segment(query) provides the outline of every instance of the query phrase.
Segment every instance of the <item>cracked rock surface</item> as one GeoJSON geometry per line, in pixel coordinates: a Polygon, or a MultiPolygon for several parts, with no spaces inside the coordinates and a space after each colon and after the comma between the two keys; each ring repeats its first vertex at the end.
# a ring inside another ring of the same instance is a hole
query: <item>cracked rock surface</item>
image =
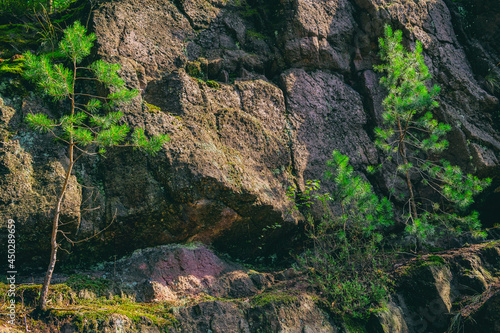
{"type": "MultiPolygon", "coordinates": [[[[75,248],[71,258],[106,258],[130,253],[135,249],[177,242],[201,241],[243,258],[286,254],[300,233],[300,214],[291,214],[286,189],[294,184],[303,190],[306,179],[322,179],[325,162],[335,148],[348,155],[357,170],[363,172],[367,166],[380,161],[372,141],[374,128],[380,121],[384,92],[372,65],[379,63],[377,42],[386,23],[403,31],[405,47],[413,48],[417,39],[423,43],[425,60],[436,83],[441,86],[437,118],[451,124],[450,145],[446,158],[470,171],[494,178],[490,200],[497,200],[500,174],[499,95],[488,83],[488,74],[500,76],[498,45],[490,42],[499,38],[498,10],[481,0],[471,13],[477,20],[465,24],[457,7],[452,1],[360,0],[208,0],[119,0],[103,2],[92,10],[90,24],[97,37],[96,56],[122,65],[121,74],[129,87],[140,89],[141,96],[125,109],[126,121],[132,126],[144,127],[147,134],[168,133],[172,139],[156,157],[148,157],[129,149],[112,149],[104,159],[88,158],[75,167],[75,181],[86,187],[73,193],[68,203],[83,210],[65,218],[81,220],[75,233],[83,237],[108,227],[97,239],[75,248]],[[491,19],[487,25],[482,19],[487,13],[491,19]],[[83,213],[90,201],[92,209],[83,213]],[[262,230],[272,224],[280,227],[262,230]]],[[[40,135],[30,139],[19,118],[31,108],[41,108],[41,102],[28,97],[23,102],[24,110],[10,110],[2,105],[2,129],[15,132],[11,143],[1,145],[1,172],[13,179],[22,178],[23,187],[14,189],[7,182],[1,183],[0,202],[2,214],[13,216],[27,235],[42,239],[50,220],[51,194],[43,191],[39,170],[52,173],[56,183],[58,166],[52,163],[56,159],[64,164],[65,151],[55,149],[48,138],[40,135]],[[27,208],[32,198],[43,202],[36,213],[27,208]],[[5,197],[22,196],[10,203],[5,197]],[[36,219],[38,228],[29,228],[36,219]]],[[[25,259],[30,263],[34,249],[25,244],[25,259]]],[[[36,252],[44,253],[48,244],[39,244],[36,252]]],[[[376,188],[385,188],[383,176],[376,188]]]]}

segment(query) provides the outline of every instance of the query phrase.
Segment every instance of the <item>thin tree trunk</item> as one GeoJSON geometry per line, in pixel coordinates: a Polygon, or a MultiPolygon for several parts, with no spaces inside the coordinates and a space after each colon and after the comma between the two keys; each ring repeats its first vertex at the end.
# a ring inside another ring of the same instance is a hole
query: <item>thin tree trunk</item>
{"type": "MultiPolygon", "coordinates": [[[[65,177],[64,183],[59,196],[56,206],[51,239],[51,253],[49,265],[45,277],[39,301],[39,308],[43,311],[47,311],[47,299],[49,287],[56,263],[58,246],[57,239],[59,224],[59,220],[62,209],[62,204],[71,174],[72,169],[75,162],[74,155],[74,140],[72,135],[69,140],[69,165],[65,177]]],[[[71,115],[73,116],[75,112],[74,90],[76,78],[76,62],[74,59],[73,64],[73,83],[70,96],[71,104],[71,115]]],[[[54,0],[49,0],[50,4],[54,0]]]]}
{"type": "MultiPolygon", "coordinates": [[[[418,219],[418,215],[416,206],[414,193],[408,169],[405,169],[406,180],[408,189],[410,196],[410,212],[413,222],[418,219]]],[[[406,155],[406,148],[404,142],[405,137],[406,129],[404,131],[401,125],[400,119],[398,117],[398,127],[400,135],[399,148],[399,152],[404,164],[407,165],[408,161],[406,155]]],[[[422,251],[422,245],[421,240],[417,237],[417,251],[422,251]]]]}
{"type": "Polygon", "coordinates": [[[43,311],[47,311],[47,299],[49,287],[56,263],[58,246],[57,239],[58,230],[59,226],[59,220],[62,209],[62,203],[68,186],[69,180],[74,162],[73,144],[71,143],[69,147],[69,158],[70,160],[68,169],[66,173],[64,183],[60,194],[58,198],[55,214],[53,221],[53,226],[51,238],[51,253],[49,265],[47,270],[41,292],[39,303],[39,308],[43,311]]]}

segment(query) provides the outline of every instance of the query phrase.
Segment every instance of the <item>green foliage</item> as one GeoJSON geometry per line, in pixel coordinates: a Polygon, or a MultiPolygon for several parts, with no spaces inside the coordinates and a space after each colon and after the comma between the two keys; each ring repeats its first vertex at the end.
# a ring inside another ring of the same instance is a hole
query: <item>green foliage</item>
{"type": "Polygon", "coordinates": [[[376,227],[382,227],[392,225],[392,206],[387,198],[379,199],[373,192],[370,184],[359,176],[355,176],[352,166],[349,165],[349,158],[337,151],[332,152],[332,160],[327,161],[327,166],[331,169],[326,171],[326,178],[334,182],[338,188],[331,199],[340,203],[342,211],[341,218],[345,224],[355,224],[362,231],[366,233],[372,233],[376,227]]]}
{"type": "Polygon", "coordinates": [[[26,59],[25,64],[27,68],[25,72],[25,77],[35,82],[47,95],[51,96],[56,100],[62,100],[69,97],[73,92],[72,90],[74,85],[72,73],[70,69],[66,68],[61,64],[52,64],[50,59],[46,55],[38,56],[34,55],[30,52],[26,52],[24,55],[26,59]]]}
{"type": "Polygon", "coordinates": [[[90,67],[94,74],[97,79],[103,84],[107,87],[116,86],[114,87],[123,88],[126,83],[118,76],[117,71],[121,69],[119,64],[111,64],[101,60],[97,60],[99,61],[94,62],[90,67]]]}
{"type": "Polygon", "coordinates": [[[105,147],[120,145],[131,145],[152,154],[156,153],[169,139],[167,135],[161,135],[148,139],[141,128],[134,131],[132,143],[124,143],[130,130],[126,124],[120,124],[123,113],[109,111],[121,104],[129,102],[139,93],[135,90],[130,90],[125,87],[125,83],[117,73],[120,69],[119,64],[112,64],[99,60],[86,67],[78,67],[84,58],[90,54],[95,38],[95,34],[87,34],[85,28],[77,21],[74,25],[64,31],[64,36],[59,44],[59,51],[71,64],[70,68],[65,67],[63,63],[54,63],[52,59],[45,55],[37,56],[28,51],[24,54],[26,67],[25,76],[36,83],[46,94],[56,100],[69,100],[72,106],[68,113],[58,120],[50,119],[44,114],[30,114],[25,118],[31,127],[40,132],[51,132],[58,140],[85,148],[94,145],[100,147],[100,152],[105,152],[105,147]],[[75,90],[77,80],[92,80],[113,91],[105,97],[96,96],[75,90]]]}
{"type": "Polygon", "coordinates": [[[310,208],[313,204],[315,199],[321,199],[324,197],[316,193],[320,188],[320,180],[306,180],[303,191],[298,191],[295,183],[287,190],[286,194],[290,199],[294,201],[295,205],[294,205],[293,209],[298,210],[303,207],[310,208]]]}
{"type": "MultiPolygon", "coordinates": [[[[87,35],[85,27],[82,26],[77,20],[71,28],[64,30],[64,36],[59,45],[60,50],[67,58],[76,63],[80,63],[84,58],[90,55],[91,49],[96,38],[93,33],[87,35]]],[[[116,74],[116,71],[120,68],[113,64],[108,64],[102,61],[98,61],[92,65],[99,64],[109,65],[104,68],[108,70],[110,75],[116,74]]],[[[98,80],[105,84],[106,82],[97,72],[96,76],[98,80]]]]}
{"type": "MultiPolygon", "coordinates": [[[[374,68],[386,75],[379,82],[388,89],[388,96],[384,99],[383,128],[375,129],[377,147],[385,153],[387,161],[394,161],[397,166],[397,173],[393,179],[393,183],[400,177],[406,180],[407,194],[399,193],[406,201],[404,218],[407,222],[407,231],[418,243],[429,242],[445,235],[457,235],[464,231],[470,231],[476,236],[481,236],[478,214],[474,212],[467,214],[466,210],[473,202],[473,197],[482,191],[490,183],[490,179],[481,180],[470,174],[464,175],[460,169],[443,160],[436,160],[436,156],[443,152],[448,146],[445,136],[451,129],[450,125],[441,123],[434,119],[431,110],[439,106],[435,98],[439,92],[439,87],[434,86],[429,90],[425,84],[431,77],[422,55],[422,44],[417,41],[414,53],[405,51],[401,44],[402,38],[401,31],[393,32],[390,26],[385,27],[385,38],[380,39],[380,56],[385,63],[374,68]],[[418,179],[418,185],[427,187],[443,198],[447,202],[439,204],[417,196],[415,179],[418,179]]],[[[395,193],[395,186],[391,190],[395,193]]]]}
{"type": "Polygon", "coordinates": [[[218,89],[220,88],[220,84],[218,82],[211,80],[207,81],[206,82],[207,86],[214,89],[218,89]]]}
{"type": "MultiPolygon", "coordinates": [[[[19,15],[32,14],[35,12],[39,12],[44,10],[48,10],[48,0],[2,0],[0,3],[0,12],[11,13],[9,14],[19,15]]],[[[66,9],[74,0],[53,0],[53,11],[60,11],[66,9]]]]}
{"type": "Polygon", "coordinates": [[[140,147],[145,150],[149,154],[154,155],[160,150],[162,146],[166,141],[170,140],[168,136],[162,134],[152,137],[149,141],[146,137],[144,133],[144,129],[138,128],[133,135],[133,142],[136,147],[140,147]]]}
{"type": "Polygon", "coordinates": [[[144,104],[148,110],[148,111],[153,113],[160,112],[161,110],[161,108],[155,105],[151,104],[148,103],[144,101],[144,104]]]}
{"type": "Polygon", "coordinates": [[[10,74],[23,74],[24,68],[24,64],[25,60],[23,56],[19,58],[14,60],[10,60],[4,61],[0,63],[0,75],[9,73],[10,74]]]}
{"type": "Polygon", "coordinates": [[[191,76],[192,77],[198,78],[202,78],[204,77],[204,73],[201,67],[201,62],[197,61],[191,61],[187,63],[185,69],[187,74],[191,76]]]}
{"type": "MultiPolygon", "coordinates": [[[[136,129],[132,135],[132,143],[125,142],[130,129],[121,119],[123,114],[115,109],[130,101],[138,94],[138,90],[129,90],[117,73],[120,69],[119,64],[110,64],[100,60],[87,67],[82,66],[81,62],[90,54],[95,38],[94,34],[87,34],[85,29],[78,21],[74,25],[65,30],[63,38],[59,43],[59,53],[65,57],[65,62],[56,63],[47,55],[38,56],[29,52],[25,53],[26,77],[36,83],[44,93],[58,101],[65,101],[68,108],[58,120],[51,119],[45,114],[29,114],[26,118],[27,123],[35,130],[41,132],[48,132],[58,140],[67,145],[69,162],[64,181],[55,206],[51,240],[51,258],[40,296],[39,308],[43,311],[47,310],[47,300],[51,278],[55,267],[58,247],[59,220],[63,208],[62,203],[75,162],[83,155],[95,154],[96,149],[101,155],[106,152],[105,148],[113,146],[132,146],[151,154],[156,154],[169,139],[168,135],[160,135],[147,139],[143,128],[136,129]],[[76,87],[87,87],[91,85],[77,85],[79,80],[95,83],[101,87],[105,87],[110,93],[106,96],[97,96],[91,92],[83,91],[76,87]]],[[[70,242],[74,243],[64,232],[63,237],[70,242]]]]}
{"type": "MultiPolygon", "coordinates": [[[[423,59],[421,43],[417,41],[415,52],[406,52],[401,44],[402,34],[400,30],[393,34],[392,29],[386,25],[386,39],[380,39],[381,57],[386,63],[374,68],[379,71],[385,72],[386,76],[381,79],[380,83],[388,89],[388,94],[383,103],[385,110],[383,117],[385,129],[376,128],[377,139],[376,144],[386,153],[399,152],[408,146],[426,153],[440,153],[447,147],[448,143],[443,137],[451,129],[450,125],[438,123],[428,111],[439,106],[434,98],[439,92],[439,87],[434,85],[430,92],[424,83],[431,78],[423,59]]],[[[409,169],[412,165],[406,165],[409,169]]]]}
{"type": "Polygon", "coordinates": [[[491,93],[495,93],[500,91],[500,81],[497,75],[490,69],[485,77],[485,82],[488,89],[491,93]]]}
{"type": "Polygon", "coordinates": [[[112,282],[109,280],[101,278],[90,277],[86,275],[78,274],[74,274],[64,283],[68,286],[74,291],[87,290],[94,292],[97,295],[104,295],[106,291],[108,291],[112,282]]]}
{"type": "Polygon", "coordinates": [[[288,195],[300,200],[297,204],[310,208],[314,198],[324,202],[332,202],[338,204],[337,213],[327,213],[321,221],[315,222],[310,216],[308,220],[310,229],[309,236],[314,244],[313,248],[305,252],[299,260],[300,265],[307,271],[312,282],[323,294],[334,312],[340,316],[347,315],[355,317],[364,317],[370,308],[385,299],[388,294],[388,277],[384,270],[384,265],[378,253],[378,247],[383,238],[378,230],[392,223],[392,206],[386,198],[380,199],[373,192],[370,185],[359,176],[355,175],[348,158],[335,150],[327,164],[329,169],[326,173],[326,178],[334,183],[336,189],[333,193],[320,195],[315,193],[319,188],[319,181],[309,181],[304,192],[299,195],[294,188],[289,189],[288,195]]]}

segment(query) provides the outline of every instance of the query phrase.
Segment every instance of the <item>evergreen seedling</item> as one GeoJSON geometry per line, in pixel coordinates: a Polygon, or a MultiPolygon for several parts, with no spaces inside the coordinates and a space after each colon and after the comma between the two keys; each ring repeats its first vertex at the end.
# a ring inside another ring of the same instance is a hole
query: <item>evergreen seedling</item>
{"type": "Polygon", "coordinates": [[[392,224],[392,206],[387,198],[380,198],[374,194],[370,184],[357,175],[349,164],[349,158],[337,151],[333,151],[332,159],[327,162],[328,170],[325,178],[335,184],[333,193],[320,195],[315,193],[320,187],[318,181],[307,181],[305,191],[297,195],[296,188],[292,187],[287,194],[293,199],[299,199],[296,204],[305,208],[312,207],[314,198],[338,206],[338,211],[327,213],[319,223],[309,217],[310,236],[314,245],[312,249],[308,250],[301,256],[299,263],[307,272],[313,283],[321,292],[334,312],[341,316],[348,315],[356,317],[364,317],[370,307],[386,298],[388,291],[388,279],[378,252],[379,245],[382,240],[381,229],[392,224]]]}
{"type": "Polygon", "coordinates": [[[121,111],[115,111],[119,106],[128,103],[137,95],[138,91],[126,89],[124,81],[117,73],[121,67],[117,64],[111,64],[101,60],[95,62],[86,68],[81,66],[82,61],[90,54],[95,38],[94,34],[87,34],[86,30],[79,22],[75,22],[73,26],[65,30],[63,39],[59,42],[59,51],[66,59],[66,63],[55,63],[46,55],[37,56],[29,52],[25,53],[26,76],[33,81],[50,97],[69,106],[61,119],[51,119],[45,114],[28,114],[26,120],[33,129],[43,133],[49,133],[59,141],[66,144],[69,162],[65,175],[63,185],[58,195],[54,213],[53,226],[51,240],[51,253],[50,262],[42,289],[39,304],[39,308],[45,311],[47,307],[47,294],[56,261],[57,251],[60,245],[57,239],[59,233],[70,241],[66,235],[59,230],[60,217],[62,210],[63,201],[74,164],[81,156],[95,154],[96,149],[100,153],[104,153],[107,147],[118,146],[131,146],[141,149],[150,154],[156,154],[169,139],[168,135],[161,135],[148,139],[144,133],[144,129],[140,128],[134,131],[131,144],[125,141],[131,129],[121,121],[123,115],[121,111]],[[95,82],[112,92],[105,96],[99,96],[84,92],[77,89],[77,82],[83,80],[95,82]]]}
{"type": "Polygon", "coordinates": [[[451,129],[450,125],[438,122],[433,116],[431,111],[440,105],[435,99],[440,90],[435,84],[430,90],[426,84],[431,78],[422,54],[422,44],[417,40],[414,52],[407,52],[401,44],[402,38],[401,30],[394,33],[390,27],[385,26],[385,38],[380,39],[380,55],[384,63],[374,68],[386,75],[379,81],[389,92],[384,100],[383,127],[375,130],[376,144],[383,152],[387,159],[396,163],[398,173],[404,178],[407,190],[406,215],[407,230],[415,239],[419,249],[423,241],[430,241],[432,237],[442,235],[444,231],[456,235],[466,230],[480,236],[480,225],[477,213],[464,214],[465,210],[473,203],[473,197],[479,193],[490,183],[490,179],[481,180],[470,174],[464,175],[460,169],[446,161],[435,158],[449,146],[445,136],[451,129]],[[429,203],[423,198],[419,198],[416,192],[416,183],[437,193],[446,201],[444,207],[436,202],[429,203]]]}

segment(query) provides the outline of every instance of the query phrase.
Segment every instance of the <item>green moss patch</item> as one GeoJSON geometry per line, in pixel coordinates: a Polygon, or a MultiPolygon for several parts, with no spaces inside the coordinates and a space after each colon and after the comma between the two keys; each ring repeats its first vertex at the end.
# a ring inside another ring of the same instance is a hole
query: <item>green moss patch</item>
{"type": "Polygon", "coordinates": [[[250,29],[246,31],[247,36],[251,38],[254,38],[263,40],[268,39],[268,37],[254,30],[250,30],[250,29]]]}
{"type": "Polygon", "coordinates": [[[401,269],[399,275],[404,276],[402,277],[407,277],[419,272],[423,269],[430,266],[438,266],[447,264],[443,257],[435,255],[431,255],[412,261],[406,266],[401,269]]]}
{"type": "MultiPolygon", "coordinates": [[[[137,303],[131,298],[124,296],[111,296],[109,289],[112,283],[108,280],[81,275],[74,275],[64,283],[50,286],[49,299],[49,309],[47,313],[37,314],[33,312],[34,317],[30,319],[30,327],[56,327],[58,323],[69,323],[80,332],[103,332],[112,326],[111,317],[123,316],[133,330],[136,325],[156,326],[162,332],[167,332],[176,322],[172,312],[172,304],[167,302],[155,303],[137,303]],[[108,297],[81,298],[76,295],[84,289],[99,294],[108,293],[108,297]]],[[[16,304],[24,304],[23,313],[31,313],[36,307],[42,285],[18,285],[16,289],[16,304]]],[[[9,288],[7,284],[0,283],[0,295],[5,294],[9,288]]]]}
{"type": "Polygon", "coordinates": [[[161,112],[161,108],[155,105],[147,103],[145,100],[144,102],[143,102],[146,107],[147,107],[148,111],[154,113],[161,112]]]}
{"type": "Polygon", "coordinates": [[[120,315],[126,317],[131,321],[131,325],[136,325],[144,323],[155,326],[162,331],[165,331],[168,327],[172,327],[176,321],[173,316],[170,305],[166,303],[137,303],[128,298],[116,296],[110,299],[103,297],[92,300],[80,301],[76,304],[63,308],[55,308],[51,309],[48,316],[60,321],[69,320],[71,324],[77,327],[79,332],[103,332],[105,327],[109,327],[109,323],[111,315],[120,315]]]}
{"type": "Polygon", "coordinates": [[[352,318],[348,317],[344,317],[343,320],[344,324],[343,322],[345,328],[347,332],[352,333],[368,333],[368,331],[366,327],[367,321],[365,320],[352,318]]]}
{"type": "Polygon", "coordinates": [[[84,290],[88,290],[100,295],[107,291],[111,286],[111,281],[106,279],[92,277],[80,274],[77,274],[72,276],[67,280],[65,284],[73,290],[78,291],[84,290]]]}
{"type": "Polygon", "coordinates": [[[444,264],[446,263],[443,257],[438,256],[434,255],[431,255],[427,257],[427,262],[429,263],[438,264],[436,265],[444,264]]]}
{"type": "Polygon", "coordinates": [[[5,74],[16,74],[20,75],[23,73],[24,67],[24,62],[25,60],[23,56],[21,56],[13,60],[11,59],[3,61],[0,64],[0,75],[5,74]]]}
{"type": "Polygon", "coordinates": [[[192,61],[187,63],[185,69],[187,74],[191,76],[192,77],[199,78],[203,76],[204,74],[201,68],[201,63],[198,61],[192,61]]]}
{"type": "Polygon", "coordinates": [[[218,82],[210,80],[211,81],[206,81],[207,86],[214,89],[218,89],[220,88],[220,84],[218,82]]]}
{"type": "Polygon", "coordinates": [[[276,291],[272,292],[268,292],[255,296],[250,300],[253,307],[263,307],[269,304],[277,304],[275,303],[290,304],[299,301],[299,295],[292,292],[276,291]]]}

